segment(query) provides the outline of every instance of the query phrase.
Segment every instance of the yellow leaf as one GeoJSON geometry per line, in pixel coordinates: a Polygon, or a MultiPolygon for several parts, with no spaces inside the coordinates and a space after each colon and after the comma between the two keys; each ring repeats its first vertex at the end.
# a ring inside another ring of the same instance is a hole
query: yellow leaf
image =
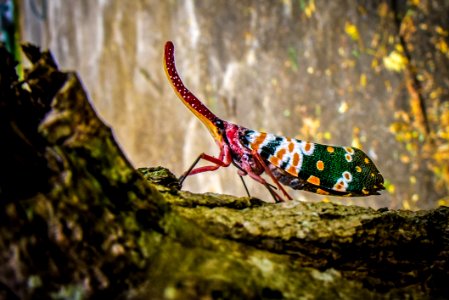
{"type": "Polygon", "coordinates": [[[389,130],[390,132],[394,134],[394,133],[398,133],[401,129],[401,123],[397,122],[394,122],[390,125],[389,130]]]}
{"type": "Polygon", "coordinates": [[[407,154],[402,154],[400,157],[401,162],[405,164],[411,163],[410,162],[410,156],[406,155],[407,154]]]}
{"type": "Polygon", "coordinates": [[[444,36],[448,36],[449,35],[448,31],[444,30],[441,26],[436,26],[435,30],[436,30],[437,33],[444,36]]]}
{"type": "Polygon", "coordinates": [[[389,184],[386,188],[388,193],[393,194],[395,191],[395,185],[393,184],[389,184]]]}
{"type": "Polygon", "coordinates": [[[390,181],[387,179],[385,179],[384,186],[387,192],[391,193],[392,195],[395,191],[395,185],[390,181]]]}
{"type": "Polygon", "coordinates": [[[304,12],[309,19],[315,11],[316,7],[315,6],[314,0],[310,0],[307,6],[305,7],[304,12]]]}
{"type": "Polygon", "coordinates": [[[360,85],[363,87],[365,87],[367,83],[367,79],[366,74],[362,73],[360,77],[360,85]]]}
{"type": "Polygon", "coordinates": [[[339,113],[343,114],[343,113],[347,112],[347,111],[349,107],[348,103],[345,101],[341,102],[341,103],[338,109],[339,113]]]}
{"type": "Polygon", "coordinates": [[[391,71],[400,72],[405,69],[405,68],[407,64],[407,60],[405,56],[400,52],[398,50],[394,50],[387,56],[383,58],[383,62],[386,68],[391,71]]]}
{"type": "Polygon", "coordinates": [[[438,200],[438,206],[447,206],[449,205],[449,201],[448,201],[449,199],[442,199],[438,200]]]}
{"type": "Polygon", "coordinates": [[[383,2],[379,4],[378,9],[378,13],[381,18],[387,17],[387,16],[389,12],[389,8],[387,3],[383,2]]]}
{"type": "Polygon", "coordinates": [[[441,124],[445,125],[443,126],[448,126],[449,124],[449,110],[446,110],[441,113],[440,120],[441,124]]]}
{"type": "Polygon", "coordinates": [[[346,22],[345,25],[345,31],[352,39],[356,41],[359,40],[359,33],[357,27],[353,24],[349,22],[346,22]]]}
{"type": "Polygon", "coordinates": [[[399,52],[399,53],[403,53],[404,50],[402,45],[400,44],[396,44],[395,46],[395,50],[399,52]]]}
{"type": "Polygon", "coordinates": [[[390,81],[386,80],[384,82],[385,87],[388,92],[391,92],[392,90],[392,85],[390,81]]]}
{"type": "Polygon", "coordinates": [[[429,95],[431,99],[434,99],[432,100],[439,98],[442,93],[442,92],[441,88],[437,88],[437,89],[431,91],[429,95]]]}
{"type": "Polygon", "coordinates": [[[357,137],[353,138],[353,139],[351,143],[351,146],[353,147],[360,148],[358,149],[362,148],[362,145],[359,138],[357,137]]]}
{"type": "Polygon", "coordinates": [[[403,208],[409,210],[411,207],[409,202],[407,201],[409,200],[404,200],[403,203],[403,208]]]}
{"type": "Polygon", "coordinates": [[[445,40],[441,39],[438,39],[440,40],[436,43],[435,47],[442,52],[442,53],[447,55],[448,53],[448,49],[449,49],[448,45],[445,40]]]}

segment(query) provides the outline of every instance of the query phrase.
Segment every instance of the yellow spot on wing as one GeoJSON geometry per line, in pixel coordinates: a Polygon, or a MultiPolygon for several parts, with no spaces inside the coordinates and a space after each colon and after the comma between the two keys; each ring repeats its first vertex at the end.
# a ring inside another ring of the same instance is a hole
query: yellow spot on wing
{"type": "Polygon", "coordinates": [[[307,180],[307,182],[308,182],[315,185],[319,186],[320,184],[320,178],[319,178],[315,176],[311,175],[307,180]]]}
{"type": "Polygon", "coordinates": [[[344,147],[345,151],[350,154],[352,154],[350,155],[354,154],[354,149],[350,147],[344,147]]]}
{"type": "Polygon", "coordinates": [[[333,153],[335,151],[334,147],[329,146],[328,145],[327,150],[329,153],[333,153]]]}
{"type": "Polygon", "coordinates": [[[317,190],[316,188],[316,193],[323,195],[329,195],[330,193],[324,190],[318,188],[317,190]]]}

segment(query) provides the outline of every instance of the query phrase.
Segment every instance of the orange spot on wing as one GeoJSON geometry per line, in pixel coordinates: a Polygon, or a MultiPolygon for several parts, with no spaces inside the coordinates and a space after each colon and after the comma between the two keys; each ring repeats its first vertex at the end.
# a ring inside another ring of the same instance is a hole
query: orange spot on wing
{"type": "Polygon", "coordinates": [[[350,154],[346,154],[345,157],[348,162],[351,162],[352,160],[352,156],[350,154]]]}
{"type": "Polygon", "coordinates": [[[294,150],[295,145],[294,144],[293,142],[290,142],[288,146],[288,148],[289,152],[293,152],[294,150]]]}
{"type": "Polygon", "coordinates": [[[299,163],[300,159],[300,157],[298,153],[294,153],[293,155],[293,159],[292,164],[294,167],[297,167],[299,163]]]}
{"type": "Polygon", "coordinates": [[[269,162],[276,166],[279,166],[280,165],[280,161],[279,158],[275,157],[276,156],[272,156],[267,160],[271,161],[269,162]]]}
{"type": "Polygon", "coordinates": [[[329,153],[333,153],[335,151],[334,147],[329,146],[328,145],[327,150],[329,153]]]}
{"type": "Polygon", "coordinates": [[[298,171],[297,170],[294,166],[290,166],[286,171],[290,174],[294,176],[297,176],[298,175],[298,171]]]}
{"type": "Polygon", "coordinates": [[[348,172],[344,172],[343,174],[344,178],[348,181],[350,181],[352,178],[351,174],[348,172]]]}
{"type": "Polygon", "coordinates": [[[252,144],[252,148],[257,151],[258,150],[260,145],[265,141],[267,134],[265,133],[260,133],[260,134],[255,140],[252,144]]]}
{"type": "Polygon", "coordinates": [[[279,158],[281,161],[286,152],[286,150],[287,149],[284,148],[280,149],[278,152],[277,150],[276,157],[279,158]]]}
{"type": "Polygon", "coordinates": [[[340,178],[334,186],[333,189],[337,191],[342,191],[342,192],[346,191],[345,185],[344,184],[341,180],[340,178]]]}
{"type": "Polygon", "coordinates": [[[312,144],[310,143],[306,143],[304,147],[305,151],[308,152],[309,152],[312,147],[312,144]]]}
{"type": "Polygon", "coordinates": [[[307,180],[307,182],[308,182],[315,185],[319,186],[320,184],[320,178],[319,178],[315,176],[311,175],[307,180]]]}
{"type": "Polygon", "coordinates": [[[317,169],[320,171],[324,170],[324,162],[320,160],[318,160],[316,164],[317,169]]]}
{"type": "Polygon", "coordinates": [[[365,156],[364,162],[367,164],[371,163],[370,162],[370,160],[366,157],[365,156]]]}

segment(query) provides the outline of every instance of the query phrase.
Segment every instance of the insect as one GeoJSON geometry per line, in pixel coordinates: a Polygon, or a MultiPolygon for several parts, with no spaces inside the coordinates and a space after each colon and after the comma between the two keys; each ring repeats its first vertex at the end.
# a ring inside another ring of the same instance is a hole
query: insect
{"type": "Polygon", "coordinates": [[[218,158],[204,153],[199,155],[192,165],[180,178],[181,185],[187,176],[209,171],[214,171],[221,167],[227,167],[233,163],[244,184],[242,176],[247,175],[266,187],[276,202],[284,201],[284,197],[293,200],[283,187],[285,185],[297,190],[302,190],[326,195],[347,196],[359,196],[378,195],[380,190],[384,189],[382,176],[372,161],[362,150],[352,147],[329,146],[256,131],[222,120],[214,114],[194,95],[185,87],[176,69],[174,57],[174,44],[169,40],[165,45],[164,60],[164,68],[167,76],[175,92],[182,101],[205,125],[215,140],[220,150],[218,158]],[[194,168],[200,160],[209,161],[210,165],[194,168]],[[274,185],[270,184],[261,176],[264,172],[273,180],[274,185]]]}

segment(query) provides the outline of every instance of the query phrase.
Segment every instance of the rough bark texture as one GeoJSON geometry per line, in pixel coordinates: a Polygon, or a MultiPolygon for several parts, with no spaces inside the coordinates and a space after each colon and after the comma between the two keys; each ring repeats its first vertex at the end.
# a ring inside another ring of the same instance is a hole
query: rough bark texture
{"type": "Polygon", "coordinates": [[[411,298],[442,298],[448,295],[449,211],[447,207],[420,212],[379,210],[325,203],[292,202],[280,204],[269,204],[259,200],[212,194],[199,195],[180,191],[176,178],[165,168],[143,168],[135,171],[118,147],[109,128],[97,117],[76,74],[59,71],[51,55],[29,45],[23,49],[34,66],[27,72],[25,82],[19,83],[14,71],[14,62],[4,49],[0,48],[0,130],[1,148],[0,209],[0,297],[6,299],[74,299],[106,297],[110,299],[280,299],[317,298],[321,299],[411,298]]]}

